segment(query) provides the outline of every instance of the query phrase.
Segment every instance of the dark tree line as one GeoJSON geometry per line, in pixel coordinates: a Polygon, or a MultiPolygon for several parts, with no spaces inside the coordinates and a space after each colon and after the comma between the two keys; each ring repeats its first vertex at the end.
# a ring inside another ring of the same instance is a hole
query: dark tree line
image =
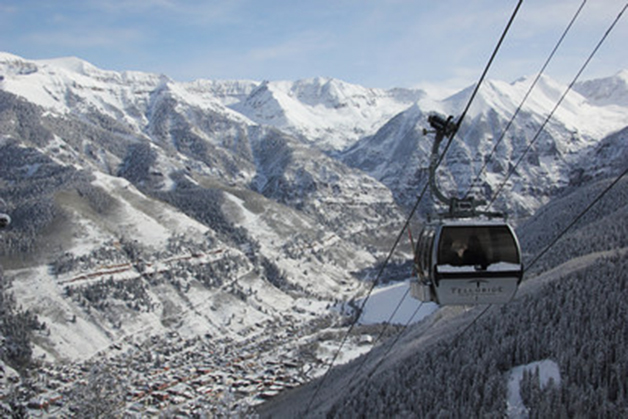
{"type": "Polygon", "coordinates": [[[23,139],[26,142],[41,146],[45,145],[52,137],[50,131],[42,124],[41,119],[42,109],[13,94],[0,89],[0,130],[6,136],[23,139]]]}
{"type": "Polygon", "coordinates": [[[91,184],[93,177],[85,172],[79,171],[70,166],[62,166],[35,149],[22,147],[10,141],[0,147],[0,194],[7,203],[7,211],[12,219],[12,224],[0,237],[0,254],[6,255],[33,252],[41,238],[42,232],[56,220],[64,218],[64,211],[55,203],[55,195],[60,191],[73,191],[86,201],[96,213],[103,214],[115,207],[115,201],[103,190],[91,184]]]}
{"type": "Polygon", "coordinates": [[[379,372],[369,380],[359,380],[350,396],[336,404],[330,413],[332,417],[396,416],[427,417],[453,416],[458,417],[503,417],[506,407],[506,374],[514,367],[545,359],[554,360],[560,366],[561,384],[543,389],[527,377],[523,391],[532,417],[549,417],[555,412],[565,412],[567,417],[624,417],[628,412],[628,352],[624,350],[628,342],[628,308],[627,304],[628,292],[625,273],[628,269],[628,259],[616,256],[601,260],[580,272],[550,283],[541,292],[521,298],[503,307],[492,310],[455,342],[444,340],[405,359],[393,368],[379,372]]]}
{"type": "Polygon", "coordinates": [[[141,247],[137,242],[122,238],[115,242],[112,240],[104,243],[99,247],[86,254],[80,255],[76,255],[70,252],[65,252],[49,263],[51,273],[56,276],[75,271],[82,271],[95,269],[99,265],[105,264],[133,262],[139,259],[144,252],[141,247]]]}
{"type": "MultiPolygon", "coordinates": [[[[594,252],[611,250],[628,246],[628,225],[625,221],[628,216],[628,179],[623,179],[585,214],[566,234],[563,239],[556,243],[533,268],[536,274],[572,259],[594,252]]],[[[527,254],[526,262],[550,244],[552,240],[581,214],[609,184],[612,179],[608,179],[570,190],[568,194],[553,201],[539,210],[536,216],[518,228],[523,252],[527,254]]]]}
{"type": "Polygon", "coordinates": [[[147,142],[143,142],[131,145],[130,145],[128,149],[124,160],[118,171],[117,175],[125,178],[134,184],[142,187],[155,186],[151,184],[151,167],[156,162],[157,156],[156,152],[152,150],[151,145],[147,142]]]}
{"type": "Polygon", "coordinates": [[[147,287],[141,278],[137,278],[128,280],[120,280],[116,281],[110,278],[108,280],[96,282],[92,284],[77,286],[67,286],[64,288],[66,296],[76,301],[83,307],[91,307],[101,310],[105,310],[109,306],[111,302],[116,300],[124,302],[128,308],[138,311],[152,311],[152,301],[147,292],[147,287]]]}
{"type": "Polygon", "coordinates": [[[32,365],[32,346],[31,342],[34,331],[41,331],[46,329],[46,325],[40,322],[35,314],[29,310],[24,310],[19,307],[12,294],[7,291],[8,286],[0,267],[0,358],[6,363],[17,370],[23,372],[32,365]]]}
{"type": "Polygon", "coordinates": [[[259,245],[256,241],[249,237],[245,228],[235,226],[232,222],[227,219],[221,207],[224,201],[224,196],[222,191],[218,189],[203,188],[193,184],[182,176],[178,178],[176,188],[170,191],[164,192],[154,192],[155,196],[176,207],[189,216],[208,226],[217,233],[219,237],[224,241],[247,249],[252,256],[258,251],[259,245]]]}

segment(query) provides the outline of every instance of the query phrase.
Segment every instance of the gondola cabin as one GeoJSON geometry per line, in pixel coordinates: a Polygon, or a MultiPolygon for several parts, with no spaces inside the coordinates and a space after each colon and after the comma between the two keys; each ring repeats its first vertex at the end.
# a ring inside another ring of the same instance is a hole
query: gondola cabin
{"type": "Polygon", "coordinates": [[[509,302],[514,296],[523,275],[523,269],[519,244],[513,229],[505,222],[469,220],[442,220],[436,223],[426,225],[419,236],[415,253],[415,263],[419,281],[412,282],[412,296],[422,301],[431,301],[444,305],[503,304],[509,302]]]}

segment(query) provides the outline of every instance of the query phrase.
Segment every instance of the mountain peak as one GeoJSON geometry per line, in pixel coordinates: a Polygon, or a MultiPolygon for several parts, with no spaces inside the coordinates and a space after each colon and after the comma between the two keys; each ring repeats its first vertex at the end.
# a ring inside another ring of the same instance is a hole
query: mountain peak
{"type": "Polygon", "coordinates": [[[62,68],[70,72],[79,74],[84,75],[88,75],[96,71],[102,71],[92,64],[84,60],[77,57],[71,56],[67,56],[69,57],[64,57],[40,60],[36,60],[37,63],[41,63],[46,65],[50,65],[58,68],[62,68]]]}
{"type": "Polygon", "coordinates": [[[625,69],[609,77],[595,79],[586,81],[576,84],[575,90],[587,98],[589,102],[598,106],[607,106],[611,105],[628,106],[628,69],[625,69]]]}
{"type": "Polygon", "coordinates": [[[6,52],[4,52],[0,51],[0,62],[19,61],[26,61],[25,59],[19,56],[6,52]]]}
{"type": "Polygon", "coordinates": [[[345,82],[341,80],[327,77],[317,77],[293,81],[265,81],[255,88],[245,100],[231,106],[234,110],[238,111],[257,123],[276,127],[327,150],[340,150],[352,144],[360,138],[373,133],[395,115],[414,103],[423,95],[422,91],[403,90],[399,89],[391,90],[373,89],[345,82]]]}

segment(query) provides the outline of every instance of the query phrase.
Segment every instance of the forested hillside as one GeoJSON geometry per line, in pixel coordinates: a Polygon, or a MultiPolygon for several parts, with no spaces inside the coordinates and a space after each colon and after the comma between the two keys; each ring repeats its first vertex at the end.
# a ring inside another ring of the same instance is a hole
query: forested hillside
{"type": "Polygon", "coordinates": [[[558,412],[565,417],[624,417],[628,412],[627,387],[625,378],[628,367],[628,354],[622,350],[628,342],[625,325],[628,320],[628,309],[625,304],[628,292],[622,272],[628,269],[626,253],[601,258],[586,268],[545,286],[540,292],[524,296],[507,306],[493,308],[457,340],[444,340],[403,360],[394,367],[380,370],[370,379],[358,376],[354,389],[347,397],[333,405],[329,413],[334,417],[352,417],[365,415],[413,417],[457,416],[468,417],[503,417],[507,407],[506,375],[512,367],[550,358],[560,366],[562,383],[541,390],[539,382],[529,381],[522,391],[531,417],[547,417],[558,412]]]}
{"type": "MultiPolygon", "coordinates": [[[[262,416],[301,415],[336,417],[504,417],[508,408],[508,375],[513,368],[537,361],[551,360],[559,366],[561,380],[542,387],[537,374],[526,374],[521,382],[521,396],[532,417],[625,417],[628,412],[628,353],[623,350],[628,343],[628,281],[628,238],[625,233],[628,226],[628,179],[622,179],[533,268],[514,301],[504,306],[481,306],[465,312],[454,309],[442,309],[438,315],[406,331],[390,351],[390,340],[364,358],[332,371],[314,401],[311,396],[319,381],[260,410],[262,416]]],[[[519,229],[523,244],[532,253],[538,253],[589,203],[612,181],[607,179],[575,190],[541,210],[536,217],[519,229]]]]}

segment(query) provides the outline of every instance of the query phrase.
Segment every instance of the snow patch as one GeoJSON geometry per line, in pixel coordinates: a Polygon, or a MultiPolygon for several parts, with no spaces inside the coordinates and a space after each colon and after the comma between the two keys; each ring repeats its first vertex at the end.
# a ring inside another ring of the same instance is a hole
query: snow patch
{"type": "MultiPolygon", "coordinates": [[[[410,323],[416,323],[428,316],[438,309],[438,305],[434,303],[423,303],[410,297],[410,282],[403,282],[381,287],[374,290],[364,307],[362,315],[359,322],[361,324],[374,324],[386,322],[404,325],[410,323]],[[401,303],[397,309],[398,302],[402,302],[401,303]]],[[[356,305],[360,306],[363,304],[363,300],[358,300],[356,305]]]]}
{"type": "Polygon", "coordinates": [[[541,389],[546,387],[551,379],[556,385],[560,385],[561,379],[559,367],[557,363],[551,360],[543,360],[512,368],[509,375],[508,384],[507,415],[511,419],[527,418],[529,413],[522,399],[520,391],[520,383],[525,371],[532,372],[538,369],[541,389]]]}

